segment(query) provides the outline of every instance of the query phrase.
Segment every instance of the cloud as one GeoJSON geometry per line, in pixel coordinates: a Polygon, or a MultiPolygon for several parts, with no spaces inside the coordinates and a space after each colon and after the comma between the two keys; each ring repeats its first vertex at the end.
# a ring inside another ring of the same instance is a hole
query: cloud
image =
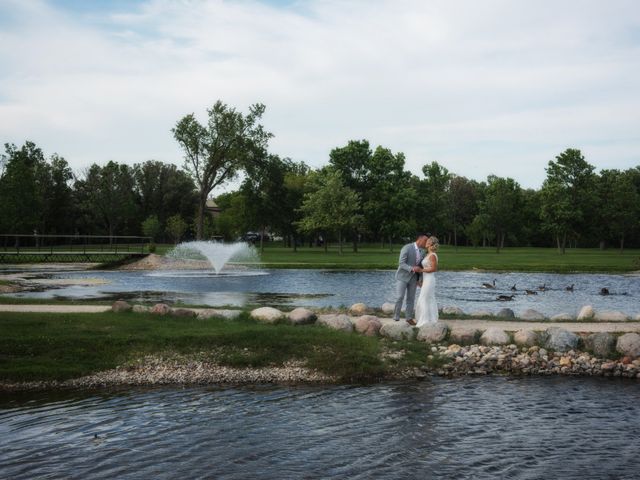
{"type": "Polygon", "coordinates": [[[330,149],[362,137],[407,155],[407,167],[417,174],[425,163],[437,160],[455,173],[482,180],[492,173],[513,177],[525,187],[540,187],[547,162],[568,147],[580,148],[597,168],[625,168],[638,165],[640,110],[640,11],[632,1],[568,1],[514,2],[505,0],[473,1],[317,1],[280,4],[258,2],[148,0],[94,11],[43,1],[9,1],[0,6],[0,15],[8,19],[0,27],[0,139],[20,143],[29,138],[48,151],[63,154],[75,168],[111,159],[131,163],[153,158],[180,164],[182,156],[169,131],[180,117],[193,111],[203,119],[206,108],[219,98],[243,111],[255,101],[268,105],[263,124],[275,134],[270,150],[317,167],[327,162],[330,149]]]}

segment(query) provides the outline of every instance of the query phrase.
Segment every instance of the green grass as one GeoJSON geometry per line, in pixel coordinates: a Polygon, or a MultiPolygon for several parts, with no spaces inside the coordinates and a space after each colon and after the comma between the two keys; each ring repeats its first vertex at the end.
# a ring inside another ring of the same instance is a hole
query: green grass
{"type": "Polygon", "coordinates": [[[291,360],[302,360],[309,367],[334,376],[343,381],[367,381],[377,379],[394,370],[426,362],[427,346],[416,342],[407,342],[410,346],[390,342],[383,339],[345,333],[318,326],[264,325],[251,320],[245,313],[239,320],[213,319],[209,321],[128,313],[80,314],[0,313],[0,381],[8,382],[70,379],[127,364],[146,355],[191,355],[235,367],[254,367],[277,366],[291,360]],[[381,350],[406,349],[409,353],[400,360],[388,362],[380,355],[381,350]]]}
{"type": "MultiPolygon", "coordinates": [[[[620,272],[640,270],[640,249],[626,250],[622,255],[616,250],[582,249],[568,249],[564,255],[559,254],[556,248],[506,248],[497,253],[494,248],[459,247],[441,246],[439,253],[440,269],[449,271],[472,270],[547,272],[620,272]]],[[[353,253],[348,245],[344,247],[343,255],[339,254],[337,247],[331,247],[326,254],[322,248],[299,248],[297,252],[270,243],[260,255],[263,265],[270,268],[319,268],[342,269],[393,269],[397,268],[400,245],[394,246],[393,251],[370,245],[359,247],[358,253],[353,253]]]]}

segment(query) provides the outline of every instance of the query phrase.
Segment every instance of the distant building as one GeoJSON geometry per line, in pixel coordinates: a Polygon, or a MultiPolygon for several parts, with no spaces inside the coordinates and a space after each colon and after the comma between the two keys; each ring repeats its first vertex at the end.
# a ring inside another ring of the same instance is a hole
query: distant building
{"type": "Polygon", "coordinates": [[[213,218],[215,218],[220,215],[221,211],[222,211],[212,199],[208,199],[206,202],[205,209],[213,218]]]}

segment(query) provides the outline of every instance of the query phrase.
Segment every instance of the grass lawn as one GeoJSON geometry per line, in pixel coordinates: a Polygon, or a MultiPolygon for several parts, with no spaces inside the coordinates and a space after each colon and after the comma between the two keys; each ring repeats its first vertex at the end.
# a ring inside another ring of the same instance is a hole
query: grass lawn
{"type": "MultiPolygon", "coordinates": [[[[559,272],[620,272],[640,270],[640,249],[626,250],[622,255],[616,250],[582,249],[568,249],[564,255],[559,254],[556,248],[506,248],[497,253],[494,248],[459,247],[441,246],[439,253],[440,270],[473,270],[559,272]]],[[[393,269],[397,268],[400,245],[395,245],[392,251],[371,245],[361,246],[358,253],[353,253],[349,245],[343,248],[343,254],[339,254],[337,247],[331,246],[326,254],[322,248],[299,248],[297,252],[274,244],[268,244],[260,256],[263,266],[270,268],[323,268],[346,269],[393,269]]]]}
{"type": "Polygon", "coordinates": [[[337,377],[344,381],[376,380],[391,370],[424,364],[428,353],[427,344],[420,342],[390,342],[385,339],[341,332],[318,326],[264,325],[251,320],[246,313],[237,320],[213,319],[208,321],[130,313],[76,314],[0,313],[0,381],[7,382],[46,380],[65,380],[124,365],[148,354],[184,354],[238,368],[249,367],[279,366],[290,360],[302,360],[309,367],[337,377]],[[387,350],[405,350],[403,358],[383,360],[380,353],[387,350]]]}

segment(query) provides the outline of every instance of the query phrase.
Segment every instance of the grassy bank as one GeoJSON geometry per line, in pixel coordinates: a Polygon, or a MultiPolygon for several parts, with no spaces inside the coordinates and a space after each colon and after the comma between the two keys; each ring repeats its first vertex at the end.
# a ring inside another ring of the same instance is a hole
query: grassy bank
{"type": "Polygon", "coordinates": [[[427,356],[427,345],[420,342],[390,342],[383,339],[347,334],[318,326],[264,325],[249,319],[246,314],[237,320],[213,319],[208,321],[130,313],[76,314],[0,313],[0,382],[13,382],[70,379],[121,366],[147,355],[170,354],[192,355],[222,365],[240,368],[251,367],[281,366],[289,360],[304,361],[308,367],[346,381],[374,380],[394,371],[422,364],[427,356]],[[382,354],[389,350],[404,350],[405,354],[400,356],[382,354]]]}
{"type": "MultiPolygon", "coordinates": [[[[570,249],[562,256],[556,249],[546,248],[506,248],[497,253],[494,248],[459,247],[441,246],[439,254],[440,268],[449,271],[474,269],[500,271],[551,272],[623,272],[640,270],[640,250],[628,250],[621,254],[616,250],[582,249],[570,249]]],[[[397,267],[400,246],[394,246],[392,251],[371,245],[360,247],[358,253],[353,253],[348,247],[344,248],[343,254],[339,253],[337,247],[332,247],[326,254],[322,248],[299,248],[297,252],[270,243],[261,255],[261,259],[265,266],[272,268],[333,268],[356,269],[393,269],[397,267]]]]}

